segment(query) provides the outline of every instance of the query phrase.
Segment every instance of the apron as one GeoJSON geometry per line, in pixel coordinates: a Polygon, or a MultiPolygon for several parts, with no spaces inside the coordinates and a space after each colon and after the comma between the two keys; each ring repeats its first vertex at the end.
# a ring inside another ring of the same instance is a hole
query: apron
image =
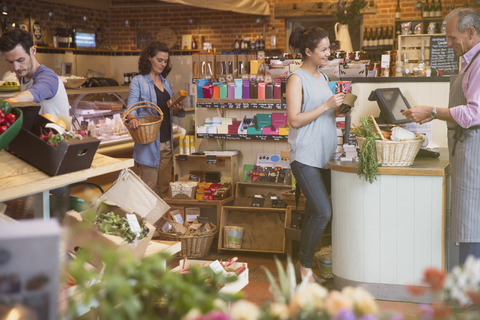
{"type": "MultiPolygon", "coordinates": [[[[478,125],[465,129],[456,124],[447,122],[448,130],[448,145],[450,153],[449,158],[451,169],[451,177],[452,181],[451,192],[451,237],[453,242],[474,243],[480,243],[480,126],[478,125]]],[[[465,75],[472,63],[479,54],[479,50],[463,73],[450,76],[449,108],[461,105],[466,105],[467,101],[463,93],[462,86],[462,82],[465,75]]]]}

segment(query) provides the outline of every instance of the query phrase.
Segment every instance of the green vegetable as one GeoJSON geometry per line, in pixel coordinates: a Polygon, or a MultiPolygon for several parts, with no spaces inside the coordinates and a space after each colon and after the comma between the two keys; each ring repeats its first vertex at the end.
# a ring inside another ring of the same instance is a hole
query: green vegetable
{"type": "Polygon", "coordinates": [[[373,121],[371,117],[367,116],[362,116],[360,119],[360,126],[353,125],[351,132],[358,136],[365,138],[365,141],[360,152],[358,169],[357,173],[360,178],[364,175],[366,181],[367,181],[371,184],[376,180],[376,176],[378,173],[378,165],[375,154],[375,140],[379,140],[380,136],[375,130],[373,126],[373,121]]]}
{"type": "Polygon", "coordinates": [[[11,113],[11,111],[12,107],[11,107],[10,103],[2,99],[0,99],[0,109],[5,115],[11,113]]]}
{"type": "MultiPolygon", "coordinates": [[[[132,232],[128,223],[127,219],[114,214],[113,212],[105,213],[96,216],[92,224],[100,231],[106,234],[111,235],[119,236],[130,243],[134,241],[136,237],[136,234],[132,232]]],[[[141,227],[142,231],[139,236],[138,240],[143,239],[148,233],[148,229],[143,221],[140,227],[141,227]]]]}

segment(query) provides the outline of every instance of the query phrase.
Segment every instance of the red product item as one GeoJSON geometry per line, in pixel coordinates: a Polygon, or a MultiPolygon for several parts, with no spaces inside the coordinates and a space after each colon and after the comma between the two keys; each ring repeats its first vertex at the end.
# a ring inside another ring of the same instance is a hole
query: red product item
{"type": "Polygon", "coordinates": [[[344,128],[345,128],[345,121],[337,121],[336,123],[336,127],[341,129],[344,128]]]}
{"type": "Polygon", "coordinates": [[[213,194],[209,194],[205,193],[204,196],[204,200],[213,200],[213,194]]]}

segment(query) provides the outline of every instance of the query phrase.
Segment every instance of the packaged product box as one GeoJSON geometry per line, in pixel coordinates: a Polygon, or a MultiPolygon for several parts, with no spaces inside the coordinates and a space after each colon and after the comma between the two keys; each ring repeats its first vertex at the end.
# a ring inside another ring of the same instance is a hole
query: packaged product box
{"type": "Polygon", "coordinates": [[[40,105],[32,102],[27,105],[21,106],[17,106],[23,113],[23,121],[21,130],[9,145],[8,151],[51,176],[55,176],[90,168],[101,140],[93,137],[88,137],[81,139],[70,139],[61,141],[57,147],[47,144],[40,136],[45,125],[52,122],[38,113],[40,109],[40,105]]]}
{"type": "Polygon", "coordinates": [[[287,125],[287,114],[285,113],[280,113],[274,112],[276,113],[272,113],[272,126],[276,127],[277,128],[287,125]]]}
{"type": "MultiPolygon", "coordinates": [[[[95,246],[89,247],[93,250],[98,247],[130,251],[136,259],[141,259],[145,253],[155,231],[155,227],[146,221],[145,223],[149,231],[147,236],[140,240],[130,243],[119,236],[109,235],[102,232],[93,227],[91,222],[85,219],[91,212],[88,210],[80,213],[73,210],[67,212],[61,225],[70,229],[70,238],[67,242],[67,250],[73,253],[79,248],[85,247],[88,242],[95,242],[95,246]]],[[[142,217],[137,213],[127,211],[112,202],[106,201],[98,206],[95,215],[112,212],[117,216],[124,217],[129,213],[135,215],[139,223],[142,224],[142,217]]],[[[99,256],[94,253],[88,262],[97,267],[101,266],[101,260],[99,256]]]]}
{"type": "Polygon", "coordinates": [[[237,56],[237,68],[238,76],[246,75],[250,72],[248,60],[248,55],[244,53],[239,53],[237,56]]]}
{"type": "Polygon", "coordinates": [[[339,74],[340,78],[351,77],[367,77],[368,67],[370,63],[370,60],[361,60],[359,61],[353,61],[349,63],[345,64],[347,65],[341,64],[339,66],[339,74]]]}
{"type": "Polygon", "coordinates": [[[263,128],[262,129],[262,133],[265,135],[279,135],[279,130],[278,126],[277,128],[273,126],[268,126],[263,128]]]}
{"type": "Polygon", "coordinates": [[[289,74],[289,66],[267,66],[266,69],[266,75],[277,76],[288,76],[289,74]]]}
{"type": "Polygon", "coordinates": [[[221,54],[216,56],[216,63],[217,77],[226,77],[227,73],[227,53],[223,53],[221,54]]]}
{"type": "Polygon", "coordinates": [[[336,59],[329,61],[326,66],[324,66],[319,70],[323,73],[327,76],[328,76],[330,80],[338,80],[340,77],[339,65],[343,62],[343,59],[336,59]]]}
{"type": "Polygon", "coordinates": [[[279,135],[284,135],[288,136],[289,132],[289,125],[285,125],[287,126],[281,127],[279,129],[279,135]]]}
{"type": "Polygon", "coordinates": [[[227,75],[231,75],[233,78],[237,78],[239,75],[237,65],[238,67],[238,55],[234,52],[233,52],[227,55],[227,75]]]}
{"type": "Polygon", "coordinates": [[[205,78],[207,74],[207,55],[206,53],[204,54],[200,54],[198,55],[199,63],[199,77],[201,78],[205,78]]]}
{"type": "Polygon", "coordinates": [[[179,90],[178,92],[174,94],[174,96],[167,101],[167,106],[170,107],[173,105],[177,104],[184,100],[187,96],[187,92],[184,90],[179,90]]]}
{"type": "Polygon", "coordinates": [[[201,73],[200,60],[200,55],[197,53],[193,53],[192,56],[192,77],[196,78],[200,77],[201,73]]]}
{"type": "Polygon", "coordinates": [[[211,78],[217,77],[216,76],[216,56],[218,56],[214,53],[208,53],[206,57],[206,71],[205,76],[211,78]]]}
{"type": "Polygon", "coordinates": [[[272,114],[257,114],[256,117],[255,121],[256,129],[259,130],[263,128],[264,127],[271,126],[272,124],[272,114]]]}

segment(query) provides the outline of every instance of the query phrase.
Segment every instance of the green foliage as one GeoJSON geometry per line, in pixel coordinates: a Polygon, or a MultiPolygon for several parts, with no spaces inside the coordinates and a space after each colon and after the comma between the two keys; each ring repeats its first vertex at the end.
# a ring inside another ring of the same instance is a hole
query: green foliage
{"type": "Polygon", "coordinates": [[[132,320],[162,319],[167,320],[182,319],[191,309],[196,308],[205,313],[216,308],[213,301],[220,299],[226,302],[232,302],[241,298],[240,294],[227,294],[219,292],[219,287],[237,280],[236,276],[225,276],[213,273],[209,268],[192,267],[191,272],[183,275],[173,272],[166,267],[166,262],[171,259],[171,255],[167,253],[161,253],[144,258],[140,261],[136,261],[130,252],[102,248],[91,243],[92,247],[86,246],[77,252],[77,257],[69,265],[69,272],[78,282],[78,289],[81,294],[77,294],[69,298],[68,315],[75,319],[80,319],[77,312],[77,306],[82,303],[87,304],[92,301],[96,301],[95,313],[99,319],[132,320]],[[99,253],[104,265],[103,275],[98,283],[90,286],[90,281],[99,277],[96,271],[85,269],[85,262],[92,258],[94,252],[99,253]],[[90,250],[94,245],[95,249],[90,250]]]}
{"type": "Polygon", "coordinates": [[[350,1],[344,0],[338,0],[337,5],[333,8],[332,14],[338,23],[343,24],[349,24],[353,22],[355,18],[360,12],[364,8],[365,8],[368,2],[365,0],[354,0],[350,1]]]}
{"type": "Polygon", "coordinates": [[[375,150],[375,140],[379,140],[380,136],[375,130],[373,126],[373,121],[371,117],[367,116],[361,116],[360,119],[360,126],[353,125],[351,132],[358,136],[365,138],[365,141],[363,145],[359,156],[358,175],[361,178],[364,174],[365,180],[372,184],[376,180],[376,176],[378,173],[378,164],[376,159],[375,150]]]}
{"type": "MultiPolygon", "coordinates": [[[[105,234],[119,236],[130,243],[132,243],[136,238],[136,234],[132,232],[127,219],[114,214],[113,212],[109,212],[96,215],[93,221],[94,227],[105,234]]],[[[140,240],[147,236],[149,231],[145,223],[142,220],[142,224],[140,226],[142,230],[137,240],[140,240]]]]}

